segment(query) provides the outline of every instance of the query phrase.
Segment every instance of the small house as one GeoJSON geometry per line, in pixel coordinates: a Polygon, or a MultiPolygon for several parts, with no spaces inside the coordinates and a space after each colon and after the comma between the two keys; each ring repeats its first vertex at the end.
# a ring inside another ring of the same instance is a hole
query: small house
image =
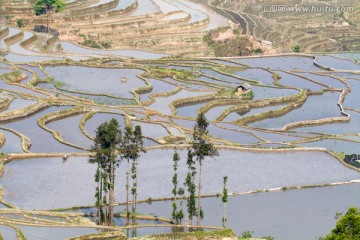
{"type": "Polygon", "coordinates": [[[240,85],[236,88],[236,92],[239,94],[245,93],[251,91],[251,85],[248,83],[244,83],[240,85]]]}

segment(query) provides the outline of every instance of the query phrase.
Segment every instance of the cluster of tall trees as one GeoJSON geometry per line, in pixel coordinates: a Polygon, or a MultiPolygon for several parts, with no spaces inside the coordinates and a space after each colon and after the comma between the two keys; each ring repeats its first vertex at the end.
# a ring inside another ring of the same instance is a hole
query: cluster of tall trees
{"type": "Polygon", "coordinates": [[[126,197],[127,203],[126,212],[128,221],[129,222],[130,215],[135,223],[136,219],[137,182],[137,167],[140,154],[145,151],[143,147],[143,137],[140,126],[136,126],[134,130],[128,126],[124,129],[124,135],[116,119],[112,119],[108,122],[104,122],[97,128],[94,143],[91,150],[95,154],[89,158],[89,162],[97,165],[95,177],[95,182],[97,183],[95,197],[96,197],[96,201],[98,224],[107,225],[113,225],[114,221],[114,210],[115,172],[116,168],[120,166],[121,162],[126,161],[127,165],[127,170],[126,197]],[[131,207],[131,212],[129,209],[129,203],[130,173],[132,179],[131,196],[132,194],[131,207]],[[130,164],[131,166],[131,174],[130,171],[130,164]]]}
{"type": "MultiPolygon", "coordinates": [[[[201,226],[201,220],[204,215],[201,205],[202,176],[202,168],[206,157],[211,157],[218,156],[218,152],[209,140],[208,123],[204,114],[200,113],[197,118],[196,123],[193,129],[193,141],[190,148],[188,149],[187,160],[188,171],[184,182],[184,186],[187,191],[186,201],[187,199],[187,207],[188,221],[190,225],[193,225],[193,218],[197,217],[197,225],[201,226]],[[197,186],[196,188],[195,178],[197,171],[196,163],[198,163],[198,169],[199,173],[197,186]],[[195,203],[197,198],[197,204],[195,203]],[[196,194],[196,189],[197,191],[197,197],[196,194]]],[[[174,163],[174,175],[173,180],[174,188],[172,192],[174,197],[172,217],[173,217],[175,223],[181,223],[184,216],[182,203],[180,203],[180,210],[177,211],[178,208],[176,204],[177,196],[184,194],[184,189],[182,188],[177,189],[177,163],[179,159],[177,152],[175,151],[173,159],[174,163]]]]}
{"type": "MultiPolygon", "coordinates": [[[[141,154],[145,152],[143,145],[143,137],[140,125],[133,128],[128,126],[122,131],[118,123],[114,118],[109,121],[102,124],[97,128],[93,146],[91,150],[95,153],[89,160],[90,163],[97,164],[97,168],[95,176],[95,181],[97,184],[95,197],[97,210],[98,224],[113,225],[114,217],[115,170],[119,167],[122,162],[126,162],[126,212],[128,225],[131,217],[134,224],[136,220],[138,177],[138,160],[141,154]]],[[[206,158],[211,157],[218,156],[218,152],[209,140],[208,123],[204,114],[200,112],[193,130],[193,142],[187,152],[187,159],[186,161],[188,169],[182,188],[178,181],[178,164],[180,157],[175,148],[173,159],[173,165],[174,175],[172,179],[173,187],[172,192],[174,199],[172,206],[172,216],[174,223],[181,224],[185,216],[183,201],[185,199],[186,203],[188,222],[191,225],[195,225],[193,221],[194,217],[197,217],[196,225],[200,226],[204,215],[201,205],[202,175],[202,168],[206,158]],[[197,170],[199,175],[197,177],[198,182],[196,183],[197,170]],[[180,200],[179,207],[177,202],[178,198],[180,200]]],[[[224,206],[227,201],[226,178],[224,178],[223,200],[224,206]]],[[[224,214],[223,224],[226,225],[226,219],[224,214]]]]}

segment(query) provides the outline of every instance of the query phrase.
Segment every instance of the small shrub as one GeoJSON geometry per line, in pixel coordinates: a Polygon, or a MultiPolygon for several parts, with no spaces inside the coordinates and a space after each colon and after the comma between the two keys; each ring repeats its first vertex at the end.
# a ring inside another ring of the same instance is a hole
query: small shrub
{"type": "Polygon", "coordinates": [[[17,20],[16,18],[16,23],[19,28],[23,28],[25,25],[24,19],[22,18],[18,18],[17,20]]]}
{"type": "Polygon", "coordinates": [[[293,52],[300,53],[301,50],[300,45],[297,45],[293,47],[293,52]]]}

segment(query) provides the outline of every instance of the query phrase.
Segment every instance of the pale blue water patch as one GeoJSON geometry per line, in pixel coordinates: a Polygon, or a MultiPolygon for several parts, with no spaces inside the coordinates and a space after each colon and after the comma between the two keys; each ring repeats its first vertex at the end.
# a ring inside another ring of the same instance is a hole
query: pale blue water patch
{"type": "Polygon", "coordinates": [[[33,104],[37,103],[38,102],[34,100],[22,99],[14,99],[6,110],[1,113],[3,113],[15,111],[20,109],[25,108],[33,104]]]}
{"type": "Polygon", "coordinates": [[[250,132],[255,134],[263,139],[268,140],[266,141],[281,142],[290,142],[304,139],[303,137],[293,136],[292,137],[290,133],[285,133],[267,132],[247,128],[238,126],[233,124],[227,123],[217,123],[217,125],[231,129],[242,131],[250,132]]]}
{"type": "Polygon", "coordinates": [[[205,114],[206,117],[208,121],[214,121],[227,109],[235,105],[226,105],[224,106],[217,106],[212,108],[208,111],[205,114]]]}
{"type": "Polygon", "coordinates": [[[324,140],[313,142],[298,144],[298,146],[305,147],[322,147],[332,151],[339,152],[343,152],[347,154],[359,154],[360,142],[354,142],[341,140],[335,139],[324,139],[324,140]]]}
{"type": "Polygon", "coordinates": [[[171,109],[169,105],[171,102],[180,99],[193,97],[198,96],[208,95],[214,92],[196,92],[185,90],[180,90],[179,92],[173,95],[166,97],[157,97],[155,100],[157,101],[149,106],[148,107],[160,112],[166,115],[172,115],[171,109]]]}
{"type": "Polygon", "coordinates": [[[193,128],[195,124],[195,120],[190,120],[178,119],[172,118],[172,121],[177,125],[181,127],[189,129],[193,129],[193,128]]]}
{"type": "Polygon", "coordinates": [[[348,59],[354,61],[360,61],[360,53],[356,53],[354,52],[352,53],[341,53],[329,54],[329,55],[337,57],[342,58],[348,59]]]}
{"type": "MultiPolygon", "coordinates": [[[[250,152],[219,150],[220,157],[213,158],[206,158],[203,167],[203,194],[215,194],[221,192],[223,185],[222,179],[226,174],[229,178],[228,187],[229,192],[239,192],[277,187],[321,184],[326,183],[359,179],[360,173],[345,167],[336,159],[326,153],[297,151],[285,152],[264,152],[258,153],[250,152]]],[[[97,166],[88,163],[88,157],[70,157],[64,162],[62,158],[47,158],[16,161],[6,164],[7,170],[0,181],[5,190],[5,199],[18,207],[28,209],[44,209],[94,204],[95,183],[93,177],[97,166]]],[[[148,198],[167,197],[171,196],[173,169],[172,159],[173,149],[168,150],[151,150],[141,156],[139,160],[138,199],[142,200],[148,198]]],[[[186,159],[188,154],[186,150],[178,150],[181,158],[178,171],[179,182],[183,182],[187,171],[186,159]]],[[[116,181],[125,183],[126,162],[122,162],[116,172],[116,181]]],[[[125,197],[125,184],[117,184],[115,191],[115,201],[123,201],[125,197]]]]}
{"type": "Polygon", "coordinates": [[[202,103],[189,105],[187,106],[183,106],[176,109],[176,115],[178,116],[189,117],[196,118],[198,114],[197,111],[199,109],[204,106],[208,102],[204,102],[202,103]]]}
{"type": "Polygon", "coordinates": [[[101,230],[99,230],[95,228],[68,228],[62,227],[64,228],[58,227],[42,227],[22,226],[17,226],[20,228],[27,240],[49,239],[56,240],[61,240],[79,236],[98,233],[101,230]]]}
{"type": "MultiPolygon", "coordinates": [[[[243,82],[243,80],[237,79],[237,78],[222,74],[214,70],[205,68],[201,68],[200,71],[208,76],[212,77],[216,77],[218,79],[229,82],[232,86],[236,86],[243,82]]],[[[230,85],[227,83],[222,83],[228,85],[230,85]]]]}
{"type": "Polygon", "coordinates": [[[7,53],[5,56],[6,60],[10,62],[26,63],[33,62],[37,62],[53,60],[59,60],[63,59],[62,57],[44,56],[38,56],[22,55],[14,53],[7,53]]]}
{"type": "Polygon", "coordinates": [[[351,91],[345,95],[345,100],[344,98],[343,106],[346,107],[360,110],[360,106],[359,95],[358,97],[360,90],[360,80],[347,80],[347,83],[350,85],[351,91]]]}
{"type": "Polygon", "coordinates": [[[240,77],[249,79],[262,82],[263,84],[270,85],[274,85],[272,75],[271,73],[266,71],[262,69],[246,69],[242,71],[236,71],[232,74],[234,74],[240,77]]]}
{"type": "Polygon", "coordinates": [[[151,92],[142,94],[139,94],[141,101],[145,101],[149,100],[149,97],[151,94],[163,92],[167,92],[175,89],[177,87],[164,81],[159,80],[151,78],[149,79],[148,79],[152,86],[152,88],[151,92]]]}
{"type": "Polygon", "coordinates": [[[9,90],[14,91],[18,93],[30,94],[31,95],[42,98],[47,97],[47,95],[43,94],[37,92],[24,87],[10,84],[5,83],[4,81],[0,80],[0,88],[4,90],[9,90]]]}
{"type": "Polygon", "coordinates": [[[243,114],[242,115],[236,112],[232,112],[225,117],[222,121],[225,122],[232,122],[238,120],[242,118],[251,116],[257,114],[273,110],[277,110],[282,108],[286,106],[284,105],[275,105],[273,106],[269,106],[261,108],[251,108],[250,111],[243,114]]]}
{"type": "Polygon", "coordinates": [[[360,133],[360,114],[355,112],[349,111],[348,112],[351,117],[350,122],[326,124],[326,125],[313,126],[298,128],[294,129],[295,131],[300,132],[316,132],[328,134],[341,134],[356,133],[360,133]]]}
{"type": "Polygon", "coordinates": [[[21,145],[21,141],[20,137],[9,131],[4,130],[0,129],[0,133],[2,133],[5,137],[5,142],[3,146],[0,149],[1,152],[6,154],[9,153],[19,153],[23,152],[22,146],[21,145]]]}
{"type": "Polygon", "coordinates": [[[89,149],[92,144],[93,146],[93,141],[88,138],[81,132],[80,127],[80,122],[84,115],[80,114],[82,115],[73,116],[69,117],[59,120],[51,122],[47,125],[47,127],[60,133],[62,137],[65,141],[87,149],[89,149]]]}
{"type": "MultiPolygon", "coordinates": [[[[222,88],[222,85],[225,89],[225,87],[229,87],[230,84],[232,88],[233,86],[234,88],[233,84],[226,82],[224,82],[220,80],[215,79],[215,78],[208,77],[201,75],[203,76],[197,77],[197,80],[204,82],[203,84],[216,84],[221,86],[222,88]]],[[[236,84],[234,85],[238,85],[241,83],[239,82],[240,83],[236,84]]]]}
{"type": "MultiPolygon", "coordinates": [[[[236,196],[229,196],[227,206],[227,227],[231,228],[237,236],[246,231],[253,231],[253,237],[273,236],[277,240],[311,240],[329,234],[334,227],[337,221],[334,216],[338,212],[345,214],[349,207],[353,206],[360,207],[358,199],[360,192],[360,184],[348,184],[328,187],[299,189],[287,191],[278,191],[236,196]]],[[[202,206],[204,210],[204,218],[201,225],[222,227],[223,205],[220,198],[205,198],[201,200],[202,206]]],[[[162,216],[171,217],[172,205],[172,201],[163,201],[159,202],[145,203],[138,204],[138,210],[142,213],[147,214],[151,213],[158,216],[162,216]]],[[[230,177],[228,182],[232,181],[230,177]]]]}
{"type": "Polygon", "coordinates": [[[7,37],[4,39],[9,38],[21,32],[21,30],[17,28],[11,28],[10,26],[9,31],[9,33],[7,37]]]}
{"type": "Polygon", "coordinates": [[[210,135],[214,137],[220,138],[226,140],[239,144],[252,144],[257,143],[262,141],[254,136],[252,134],[248,133],[233,131],[221,128],[216,126],[212,124],[210,124],[208,128],[209,132],[210,135]]]}
{"type": "Polygon", "coordinates": [[[298,94],[299,92],[298,90],[282,88],[276,88],[260,86],[256,86],[252,85],[251,88],[253,92],[254,96],[253,100],[267,99],[272,98],[276,98],[285,96],[289,96],[298,94]]]}
{"type": "Polygon", "coordinates": [[[105,113],[96,113],[96,114],[87,121],[86,121],[85,125],[85,129],[87,133],[88,133],[92,136],[95,137],[96,133],[96,129],[97,129],[99,125],[107,121],[109,121],[113,118],[117,120],[119,124],[121,129],[125,129],[125,125],[124,116],[119,114],[105,113]]]}
{"type": "Polygon", "coordinates": [[[25,84],[33,78],[33,75],[30,71],[22,69],[19,69],[20,72],[26,75],[26,78],[22,80],[21,79],[21,84],[27,85],[25,84]]]}
{"type": "Polygon", "coordinates": [[[259,145],[262,148],[289,148],[290,146],[285,144],[275,143],[263,143],[259,145]]]}
{"type": "Polygon", "coordinates": [[[52,134],[42,129],[38,125],[37,120],[41,117],[49,113],[52,113],[58,111],[64,110],[70,108],[66,106],[64,107],[51,107],[42,111],[36,113],[30,116],[26,116],[25,118],[17,119],[13,121],[7,122],[2,124],[2,126],[15,130],[23,134],[28,137],[31,141],[31,145],[30,150],[32,152],[78,152],[83,150],[76,149],[60,143],[53,138],[52,134]]]}
{"type": "Polygon", "coordinates": [[[63,82],[64,84],[61,88],[68,90],[86,93],[99,94],[107,94],[120,97],[132,98],[133,94],[129,91],[135,88],[147,86],[144,81],[136,76],[144,72],[142,70],[134,69],[113,69],[97,68],[73,66],[58,66],[56,67],[46,67],[45,70],[49,75],[53,77],[54,82],[63,82]],[[122,83],[121,79],[122,77],[126,77],[127,81],[122,83]]]}
{"type": "Polygon", "coordinates": [[[329,67],[333,69],[344,70],[353,70],[360,71],[360,65],[348,60],[341,59],[330,56],[317,56],[317,62],[326,67],[329,67]]]}
{"type": "Polygon", "coordinates": [[[305,103],[299,108],[295,109],[284,115],[279,117],[266,119],[258,122],[250,123],[249,126],[258,128],[279,129],[283,128],[286,125],[295,122],[310,120],[317,120],[325,118],[338,117],[342,116],[339,106],[337,106],[337,102],[339,98],[340,93],[336,92],[326,92],[320,95],[310,95],[307,99],[305,103]]]}
{"type": "MultiPolygon", "coordinates": [[[[154,3],[153,0],[137,0],[138,4],[138,6],[135,10],[131,15],[132,16],[137,16],[142,15],[153,14],[159,11],[157,7],[154,3]]],[[[119,0],[121,1],[123,0],[119,0]]]]}
{"type": "Polygon", "coordinates": [[[0,225],[0,232],[2,236],[5,240],[9,239],[9,240],[13,239],[13,240],[17,239],[17,237],[16,230],[10,227],[2,225],[0,225]]]}
{"type": "Polygon", "coordinates": [[[17,66],[32,70],[33,72],[37,73],[37,74],[39,78],[39,79],[43,79],[47,78],[47,77],[43,71],[37,66],[34,66],[26,64],[21,64],[17,66]]]}
{"type": "Polygon", "coordinates": [[[5,68],[0,68],[0,74],[4,74],[9,73],[13,71],[13,69],[5,68]]]}
{"type": "Polygon", "coordinates": [[[280,84],[283,85],[287,87],[293,87],[303,89],[307,89],[313,92],[319,91],[323,89],[325,89],[325,87],[323,86],[310,81],[304,78],[299,77],[294,75],[283,72],[277,72],[281,77],[279,81],[280,84]]]}
{"type": "Polygon", "coordinates": [[[112,0],[100,0],[99,2],[92,4],[86,7],[87,8],[95,7],[101,5],[114,1],[112,0]]]}
{"type": "Polygon", "coordinates": [[[183,13],[180,13],[172,14],[161,19],[164,21],[167,21],[181,19],[185,18],[189,15],[188,14],[181,12],[183,13]]]}
{"type": "Polygon", "coordinates": [[[11,65],[0,61],[0,68],[12,68],[12,66],[11,65]]]}
{"type": "Polygon", "coordinates": [[[33,36],[35,34],[32,32],[24,31],[24,36],[22,40],[16,43],[9,46],[9,48],[12,53],[16,53],[26,55],[39,55],[39,53],[34,52],[27,49],[21,46],[21,42],[26,40],[33,36]]]}
{"type": "Polygon", "coordinates": [[[178,129],[174,127],[167,126],[167,128],[171,133],[173,136],[182,136],[182,134],[179,129],[178,129]]]}
{"type": "Polygon", "coordinates": [[[119,10],[124,9],[132,5],[135,1],[136,0],[120,0],[118,5],[113,9],[111,10],[119,10]]]}
{"type": "Polygon", "coordinates": [[[174,0],[168,0],[168,2],[176,6],[181,9],[185,12],[191,15],[191,18],[189,22],[190,23],[201,21],[206,19],[207,17],[208,16],[204,13],[198,10],[194,10],[193,8],[189,7],[191,3],[186,1],[174,0]]]}
{"type": "MultiPolygon", "coordinates": [[[[150,52],[138,50],[102,50],[96,49],[84,48],[72,43],[64,41],[60,41],[61,45],[63,48],[63,52],[67,53],[82,54],[102,55],[106,55],[110,56],[112,55],[120,57],[133,57],[139,59],[157,59],[168,55],[163,54],[150,52]]],[[[129,1],[127,0],[120,0],[120,3],[124,1],[129,1]]]]}
{"type": "MultiPolygon", "coordinates": [[[[309,78],[314,80],[325,84],[331,87],[339,89],[345,89],[347,88],[345,84],[338,80],[334,78],[327,76],[320,75],[309,73],[299,73],[302,75],[309,78]]],[[[299,74],[298,72],[297,74],[299,74]]]]}
{"type": "Polygon", "coordinates": [[[164,137],[169,135],[169,133],[167,131],[162,125],[158,124],[154,124],[143,122],[136,121],[132,121],[132,124],[134,128],[137,124],[138,125],[141,127],[142,133],[144,136],[149,138],[156,139],[164,137]]]}
{"type": "Polygon", "coordinates": [[[168,13],[180,10],[179,8],[165,0],[153,0],[157,6],[159,6],[160,9],[163,14],[168,14],[168,13]]]}
{"type": "Polygon", "coordinates": [[[249,58],[245,58],[233,59],[233,61],[252,66],[253,67],[258,67],[282,70],[304,70],[311,71],[309,70],[318,71],[322,70],[318,68],[313,64],[313,58],[292,56],[285,56],[281,57],[269,57],[249,58]]]}
{"type": "Polygon", "coordinates": [[[227,59],[222,60],[216,59],[211,59],[213,60],[209,60],[212,62],[224,65],[238,67],[243,67],[242,65],[232,62],[225,60],[227,59]]]}
{"type": "Polygon", "coordinates": [[[360,74],[353,73],[349,72],[328,72],[330,73],[326,73],[330,75],[339,77],[344,78],[360,78],[360,74]]]}

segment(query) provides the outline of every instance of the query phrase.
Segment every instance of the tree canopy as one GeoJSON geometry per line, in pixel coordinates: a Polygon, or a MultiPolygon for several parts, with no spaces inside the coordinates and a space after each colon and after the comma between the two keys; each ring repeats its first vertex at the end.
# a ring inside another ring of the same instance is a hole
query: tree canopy
{"type": "Polygon", "coordinates": [[[336,223],[336,227],[332,230],[331,234],[327,235],[323,240],[360,240],[360,213],[358,208],[354,207],[350,207],[346,214],[340,218],[338,222],[336,223]]]}
{"type": "Polygon", "coordinates": [[[34,11],[37,16],[45,14],[47,14],[48,11],[53,11],[51,10],[57,11],[61,11],[65,10],[66,5],[64,1],[60,0],[37,0],[33,7],[34,11]]]}

